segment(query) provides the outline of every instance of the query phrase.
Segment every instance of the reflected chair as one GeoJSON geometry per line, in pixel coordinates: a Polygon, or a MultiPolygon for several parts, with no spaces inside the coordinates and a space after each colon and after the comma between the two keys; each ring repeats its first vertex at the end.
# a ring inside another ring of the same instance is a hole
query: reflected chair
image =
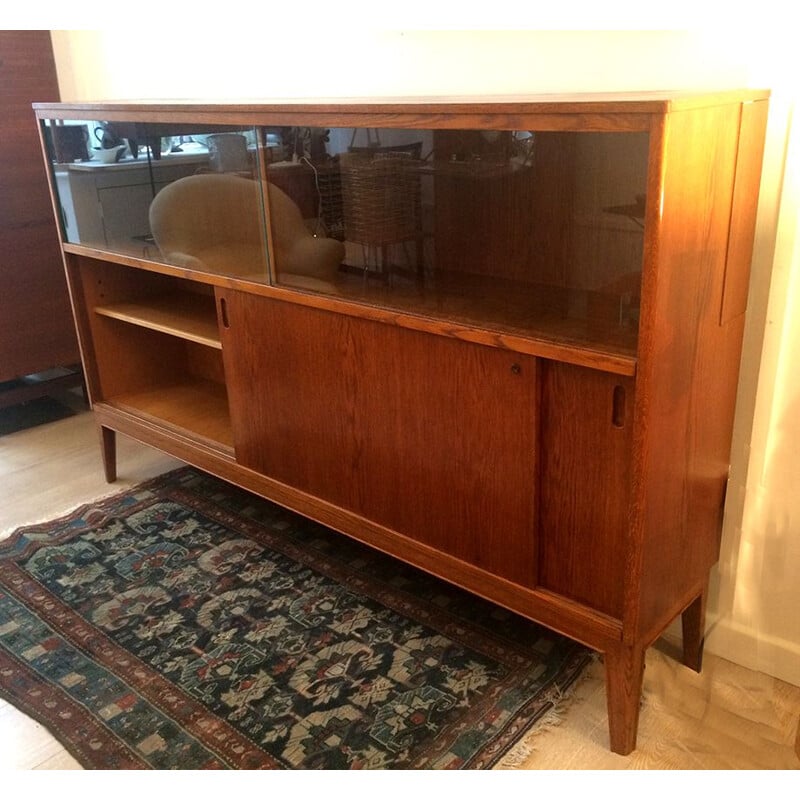
{"type": "MultiPolygon", "coordinates": [[[[261,214],[261,186],[257,181],[232,174],[207,173],[194,175],[173,182],[160,191],[152,201],[149,212],[151,232],[164,260],[181,267],[265,280],[268,274],[265,231],[261,214]]],[[[344,245],[336,240],[314,236],[306,225],[296,204],[278,187],[267,183],[275,265],[279,283],[324,292],[336,291],[333,282],[344,256],[344,245]]]]}

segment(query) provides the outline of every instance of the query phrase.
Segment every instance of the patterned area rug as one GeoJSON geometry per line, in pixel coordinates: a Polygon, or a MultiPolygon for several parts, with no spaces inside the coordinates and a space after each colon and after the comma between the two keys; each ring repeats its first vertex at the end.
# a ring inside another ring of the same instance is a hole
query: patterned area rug
{"type": "Polygon", "coordinates": [[[552,714],[594,655],[583,647],[280,508],[190,468],[184,468],[49,523],[21,529],[0,545],[0,695],[45,725],[86,768],[481,769],[494,767],[522,737],[552,714]]]}

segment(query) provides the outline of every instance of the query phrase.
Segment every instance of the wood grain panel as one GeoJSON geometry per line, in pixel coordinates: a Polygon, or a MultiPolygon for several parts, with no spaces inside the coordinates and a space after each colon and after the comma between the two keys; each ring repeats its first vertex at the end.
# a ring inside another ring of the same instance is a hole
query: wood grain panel
{"type": "Polygon", "coordinates": [[[3,120],[3,144],[0,156],[0,381],[78,362],[79,356],[47,181],[40,150],[32,101],[58,100],[58,87],[49,31],[0,31],[0,110],[3,120]]]}
{"type": "Polygon", "coordinates": [[[223,331],[223,353],[230,392],[237,461],[244,465],[484,569],[524,585],[532,585],[535,577],[534,496],[536,409],[536,359],[234,292],[223,292],[228,329],[223,331]]]}
{"type": "Polygon", "coordinates": [[[746,311],[749,286],[749,281],[754,242],[756,219],[767,118],[768,102],[762,101],[743,105],[742,110],[730,231],[721,310],[721,324],[728,322],[746,311]]]}
{"type": "Polygon", "coordinates": [[[200,121],[221,124],[292,125],[328,127],[387,127],[480,129],[484,127],[502,130],[580,130],[609,131],[649,129],[650,115],[737,102],[742,99],[763,99],[769,94],[763,90],[729,90],[720,92],[664,91],[583,94],[579,93],[506,96],[481,96],[443,101],[439,98],[359,98],[333,101],[329,99],[277,100],[254,104],[162,103],[146,107],[132,102],[71,104],[65,109],[61,104],[43,103],[36,105],[41,118],[105,119],[116,121],[164,122],[170,125],[200,121]]]}
{"type": "Polygon", "coordinates": [[[168,385],[160,385],[153,389],[115,396],[112,403],[116,407],[123,409],[168,428],[174,427],[185,433],[201,438],[208,446],[226,449],[232,452],[233,448],[225,385],[212,381],[196,379],[183,383],[172,383],[168,385]]]}
{"type": "Polygon", "coordinates": [[[664,201],[656,251],[649,253],[651,278],[645,289],[640,335],[640,364],[637,385],[637,422],[642,458],[635,503],[641,524],[641,594],[635,599],[638,635],[648,638],[668,623],[692,588],[702,584],[718,556],[722,504],[727,476],[743,319],[741,315],[725,326],[719,324],[739,133],[740,106],[733,105],[667,117],[661,168],[664,201]]]}
{"type": "Polygon", "coordinates": [[[621,617],[628,541],[628,517],[630,478],[631,412],[634,402],[634,384],[632,380],[596,371],[553,362],[543,362],[541,367],[540,466],[541,479],[539,509],[540,585],[616,617],[621,617]]]}

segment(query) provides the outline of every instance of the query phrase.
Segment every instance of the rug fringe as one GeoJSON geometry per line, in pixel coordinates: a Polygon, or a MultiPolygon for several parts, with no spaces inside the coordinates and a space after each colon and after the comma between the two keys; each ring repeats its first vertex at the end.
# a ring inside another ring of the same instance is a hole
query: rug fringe
{"type": "Polygon", "coordinates": [[[512,770],[522,768],[538,749],[536,745],[538,739],[547,732],[559,726],[567,715],[567,711],[574,706],[580,704],[581,698],[574,697],[578,690],[590,679],[593,665],[599,660],[595,654],[580,676],[563,692],[557,687],[553,688],[548,698],[553,704],[549,711],[537,721],[534,725],[495,765],[495,769],[512,770]]]}
{"type": "Polygon", "coordinates": [[[122,494],[128,491],[137,484],[116,484],[107,491],[99,494],[93,494],[88,498],[55,512],[51,512],[40,518],[24,521],[0,530],[0,543],[10,537],[20,529],[44,525],[71,515],[81,508],[113,497],[118,494],[122,494]]]}

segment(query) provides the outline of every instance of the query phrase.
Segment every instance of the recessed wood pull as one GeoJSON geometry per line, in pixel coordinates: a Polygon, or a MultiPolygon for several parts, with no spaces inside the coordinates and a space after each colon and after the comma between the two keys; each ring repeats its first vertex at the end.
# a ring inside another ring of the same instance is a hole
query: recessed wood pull
{"type": "Polygon", "coordinates": [[[229,323],[227,310],[227,306],[225,298],[220,298],[220,312],[221,320],[223,327],[227,329],[230,327],[229,323]]]}
{"type": "Polygon", "coordinates": [[[625,419],[625,414],[626,396],[625,387],[621,385],[616,385],[613,390],[612,411],[612,423],[615,427],[620,428],[624,427],[625,419]]]}

